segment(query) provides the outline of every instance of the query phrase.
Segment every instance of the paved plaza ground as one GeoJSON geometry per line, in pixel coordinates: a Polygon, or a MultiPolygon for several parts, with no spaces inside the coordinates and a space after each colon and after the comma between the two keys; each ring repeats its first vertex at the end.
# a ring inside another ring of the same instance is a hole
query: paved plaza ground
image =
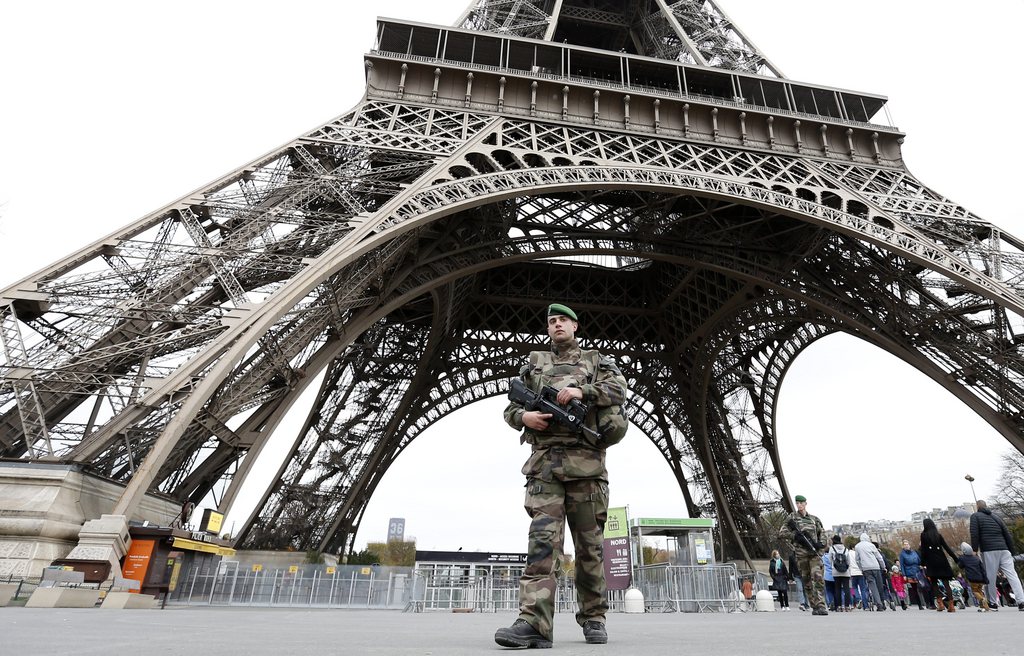
{"type": "MultiPolygon", "coordinates": [[[[384,654],[434,656],[499,653],[505,651],[492,641],[494,630],[515,620],[512,614],[405,613],[394,611],[179,607],[160,610],[41,609],[0,608],[0,656],[96,655],[133,654],[148,656],[207,654],[219,656],[384,654]]],[[[931,611],[864,612],[817,617],[795,610],[788,613],[679,614],[613,614],[609,616],[609,645],[586,645],[570,614],[557,615],[554,650],[541,653],[630,655],[693,654],[700,656],[781,654],[786,656],[910,654],[992,656],[1024,653],[1024,612],[1006,608],[994,614],[960,610],[953,615],[931,611]]]]}

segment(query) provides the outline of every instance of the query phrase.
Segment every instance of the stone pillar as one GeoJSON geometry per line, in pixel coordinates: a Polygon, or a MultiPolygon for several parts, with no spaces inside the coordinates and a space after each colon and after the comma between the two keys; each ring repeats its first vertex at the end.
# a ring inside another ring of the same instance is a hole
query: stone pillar
{"type": "Polygon", "coordinates": [[[129,529],[126,516],[104,514],[100,518],[86,521],[79,533],[79,541],[65,559],[70,560],[83,560],[109,562],[111,566],[108,581],[117,576],[121,576],[120,561],[125,555],[130,544],[129,529]]]}

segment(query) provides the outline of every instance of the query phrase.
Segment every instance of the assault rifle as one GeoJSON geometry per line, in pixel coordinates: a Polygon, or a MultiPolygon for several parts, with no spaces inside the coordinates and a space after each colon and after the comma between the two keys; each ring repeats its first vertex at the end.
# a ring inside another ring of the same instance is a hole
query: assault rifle
{"type": "Polygon", "coordinates": [[[576,433],[583,433],[596,441],[601,439],[600,434],[584,425],[584,420],[588,410],[587,406],[575,399],[563,406],[557,402],[558,390],[550,386],[544,386],[539,394],[532,391],[519,379],[513,379],[508,394],[509,400],[522,404],[527,411],[538,411],[544,413],[551,414],[551,421],[561,425],[576,433]]]}
{"type": "Polygon", "coordinates": [[[817,552],[824,548],[825,545],[818,543],[812,543],[805,533],[799,530],[794,519],[789,519],[786,526],[794,532],[794,538],[812,552],[817,552]]]}

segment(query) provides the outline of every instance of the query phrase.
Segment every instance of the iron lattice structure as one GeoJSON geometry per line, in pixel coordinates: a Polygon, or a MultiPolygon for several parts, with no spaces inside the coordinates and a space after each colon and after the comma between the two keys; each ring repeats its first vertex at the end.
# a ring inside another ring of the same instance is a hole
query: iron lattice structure
{"type": "Polygon", "coordinates": [[[541,340],[539,317],[550,298],[565,301],[586,315],[585,342],[617,357],[631,384],[631,418],[665,455],[692,516],[717,516],[729,556],[763,556],[762,519],[790,504],[774,433],[776,400],[788,366],[813,341],[836,331],[857,335],[917,367],[974,409],[1021,451],[1024,426],[1024,255],[1021,241],[927,188],[908,172],[900,155],[901,131],[871,122],[886,100],[874,95],[787,81],[713,1],[479,0],[453,28],[382,20],[367,63],[367,93],[352,111],[0,292],[4,365],[0,390],[0,448],[4,457],[78,462],[127,486],[115,512],[129,514],[148,490],[195,502],[226,483],[220,508],[227,511],[264,445],[303,392],[317,382],[316,399],[288,456],[238,538],[242,548],[351,549],[367,501],[397,455],[437,418],[482,398],[503,394],[523,357],[541,340]]]}

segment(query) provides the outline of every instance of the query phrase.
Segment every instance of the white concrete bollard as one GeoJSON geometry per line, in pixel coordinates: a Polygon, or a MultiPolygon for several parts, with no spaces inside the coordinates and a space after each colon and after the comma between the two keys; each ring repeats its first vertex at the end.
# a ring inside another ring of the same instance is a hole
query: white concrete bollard
{"type": "Polygon", "coordinates": [[[755,610],[758,612],[771,612],[775,611],[774,599],[771,593],[767,590],[759,590],[755,596],[755,610]]]}
{"type": "Polygon", "coordinates": [[[642,592],[635,588],[629,588],[624,595],[624,613],[645,613],[644,600],[644,596],[642,592]]]}

